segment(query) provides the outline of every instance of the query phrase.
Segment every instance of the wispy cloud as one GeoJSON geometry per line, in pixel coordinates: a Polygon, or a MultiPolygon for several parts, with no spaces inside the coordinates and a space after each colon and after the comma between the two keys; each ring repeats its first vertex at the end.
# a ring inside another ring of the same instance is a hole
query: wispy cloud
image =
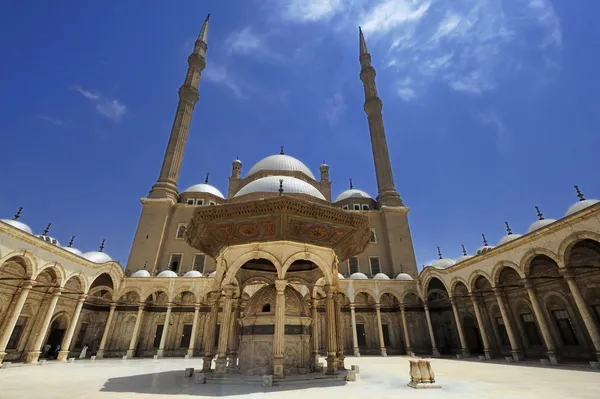
{"type": "Polygon", "coordinates": [[[506,126],[504,122],[500,116],[494,111],[486,111],[477,115],[477,119],[479,123],[491,130],[495,134],[496,144],[498,149],[503,151],[507,151],[510,147],[510,143],[508,131],[506,126]]]}
{"type": "Polygon", "coordinates": [[[36,118],[57,126],[65,126],[67,123],[65,121],[55,118],[44,115],[37,115],[36,118]]]}
{"type": "Polygon", "coordinates": [[[287,19],[304,22],[309,21],[316,21],[331,18],[337,14],[345,8],[345,3],[351,2],[347,0],[288,0],[283,2],[283,6],[281,10],[282,16],[287,19]]]}
{"type": "Polygon", "coordinates": [[[74,89],[93,104],[97,112],[104,117],[105,117],[114,121],[119,121],[128,111],[127,106],[119,100],[106,97],[99,92],[85,89],[79,86],[74,86],[74,89]]]}
{"type": "Polygon", "coordinates": [[[228,89],[239,99],[245,99],[248,97],[242,89],[240,85],[231,73],[224,66],[214,65],[209,65],[203,73],[202,76],[208,81],[214,84],[224,87],[228,89]]]}
{"type": "Polygon", "coordinates": [[[347,108],[343,94],[341,92],[337,92],[325,100],[323,111],[323,116],[331,126],[334,126],[343,115],[347,108]]]}
{"type": "Polygon", "coordinates": [[[235,54],[249,56],[253,56],[265,59],[279,61],[279,62],[284,61],[284,57],[280,54],[272,50],[267,40],[267,34],[257,34],[252,27],[246,26],[239,30],[230,33],[226,39],[224,45],[229,54],[235,54]]]}

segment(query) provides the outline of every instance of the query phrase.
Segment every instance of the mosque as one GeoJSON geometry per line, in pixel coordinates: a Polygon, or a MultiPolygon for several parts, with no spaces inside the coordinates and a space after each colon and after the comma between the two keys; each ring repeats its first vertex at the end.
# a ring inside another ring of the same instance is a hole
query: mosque
{"type": "Polygon", "coordinates": [[[280,376],[324,371],[331,375],[346,367],[344,356],[414,354],[433,356],[539,359],[552,363],[600,360],[600,201],[585,198],[576,186],[579,198],[559,220],[544,218],[541,212],[525,234],[513,233],[507,223],[507,233],[494,247],[483,238],[482,247],[457,259],[444,258],[438,247],[439,259],[418,273],[405,205],[395,187],[373,67],[362,30],[359,34],[359,62],[378,190],[376,197],[353,187],[333,197],[328,165],[321,164],[318,178],[303,162],[283,152],[265,157],[243,173],[242,161],[234,159],[226,195],[205,181],[180,191],[177,183],[207,51],[209,21],[207,17],[192,51],[158,180],[145,198],[128,261],[124,268],[101,249],[85,253],[50,236],[49,225],[40,235],[23,222],[21,208],[13,218],[0,221],[0,361],[34,363],[46,358],[64,360],[82,355],[100,358],[169,357],[202,358],[204,371],[280,376]]]}

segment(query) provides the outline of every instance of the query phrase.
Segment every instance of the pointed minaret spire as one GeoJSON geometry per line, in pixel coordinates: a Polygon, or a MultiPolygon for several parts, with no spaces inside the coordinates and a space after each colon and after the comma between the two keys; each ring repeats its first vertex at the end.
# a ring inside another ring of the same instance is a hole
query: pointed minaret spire
{"type": "Polygon", "coordinates": [[[23,208],[24,207],[19,207],[16,213],[13,218],[13,220],[18,220],[20,218],[23,208]]]}
{"type": "Polygon", "coordinates": [[[46,227],[42,233],[42,235],[47,236],[49,232],[50,226],[51,228],[52,223],[48,223],[46,227]]]}
{"type": "Polygon", "coordinates": [[[70,247],[68,248],[72,247],[72,246],[74,242],[74,240],[76,236],[72,236],[69,242],[67,247],[70,247]]]}
{"type": "Polygon", "coordinates": [[[506,230],[508,235],[512,235],[513,234],[508,222],[506,220],[505,222],[506,230]]]}
{"type": "Polygon", "coordinates": [[[488,244],[487,240],[485,236],[485,234],[481,234],[484,246],[488,246],[488,244]]]}
{"type": "Polygon", "coordinates": [[[349,186],[352,191],[353,188],[353,182],[352,178],[349,178],[349,186]]]}
{"type": "Polygon", "coordinates": [[[157,183],[153,186],[148,196],[150,198],[169,198],[176,203],[178,196],[177,184],[184,152],[186,145],[195,105],[199,97],[199,83],[202,72],[206,65],[206,57],[209,17],[207,17],[195,42],[193,52],[188,58],[188,70],[183,84],[179,90],[179,101],[159,176],[157,183]]]}
{"type": "Polygon", "coordinates": [[[463,254],[463,256],[467,256],[468,255],[466,249],[464,245],[461,245],[463,254]]]}
{"type": "Polygon", "coordinates": [[[280,179],[279,182],[279,187],[278,191],[280,196],[282,195],[284,191],[283,186],[283,179],[280,179]]]}
{"type": "Polygon", "coordinates": [[[210,173],[206,173],[205,180],[205,184],[208,184],[209,180],[209,177],[210,173]]]}
{"type": "Polygon", "coordinates": [[[443,259],[442,252],[441,253],[441,249],[438,245],[437,247],[438,255],[439,259],[443,259]]]}
{"type": "Polygon", "coordinates": [[[384,206],[404,206],[402,200],[395,187],[383,121],[382,110],[383,105],[381,100],[378,96],[375,79],[376,73],[371,63],[371,57],[368,51],[365,39],[361,28],[359,28],[359,41],[360,53],[359,58],[361,67],[360,78],[363,83],[365,99],[364,108],[368,121],[378,189],[377,201],[384,206]]]}
{"type": "Polygon", "coordinates": [[[106,238],[104,238],[101,243],[99,248],[99,252],[103,252],[105,245],[106,238]]]}
{"type": "Polygon", "coordinates": [[[537,214],[539,220],[544,220],[543,214],[541,212],[538,206],[535,206],[535,207],[537,214]]]}
{"type": "Polygon", "coordinates": [[[576,190],[577,196],[581,202],[585,200],[585,198],[583,194],[580,190],[578,185],[574,185],[575,190],[576,190]]]}

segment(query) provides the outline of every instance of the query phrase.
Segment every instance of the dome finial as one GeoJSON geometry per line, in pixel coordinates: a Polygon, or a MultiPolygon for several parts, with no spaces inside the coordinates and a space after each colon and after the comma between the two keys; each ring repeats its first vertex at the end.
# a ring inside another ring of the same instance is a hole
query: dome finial
{"type": "Polygon", "coordinates": [[[105,246],[105,244],[106,238],[104,238],[101,243],[99,248],[99,252],[103,252],[103,250],[105,246]]]}
{"type": "Polygon", "coordinates": [[[463,255],[463,256],[467,256],[468,255],[464,245],[461,244],[463,255]]]}
{"type": "Polygon", "coordinates": [[[539,220],[544,220],[543,214],[541,212],[538,206],[535,206],[535,207],[537,214],[539,220]]]}
{"type": "Polygon", "coordinates": [[[46,227],[42,233],[42,235],[47,236],[49,232],[50,226],[51,228],[52,223],[48,223],[46,227]]]}
{"type": "Polygon", "coordinates": [[[280,179],[279,182],[279,187],[278,191],[280,196],[282,195],[284,190],[283,187],[283,179],[280,179]]]}
{"type": "Polygon", "coordinates": [[[280,155],[284,155],[284,146],[280,146],[280,155]]]}
{"type": "Polygon", "coordinates": [[[13,220],[18,220],[20,218],[23,208],[24,207],[19,207],[15,215],[14,216],[13,220]]]}
{"type": "Polygon", "coordinates": [[[209,177],[210,173],[206,173],[205,180],[205,184],[208,184],[209,180],[209,177]]]}
{"type": "Polygon", "coordinates": [[[147,261],[145,261],[143,267],[144,270],[146,270],[147,266],[147,261]]]}
{"type": "Polygon", "coordinates": [[[484,246],[488,246],[488,243],[486,239],[485,234],[482,233],[481,235],[482,237],[484,246]]]}
{"type": "Polygon", "coordinates": [[[513,234],[508,222],[506,220],[505,222],[506,230],[508,234],[508,235],[512,235],[513,234]]]}
{"type": "Polygon", "coordinates": [[[67,247],[70,247],[68,248],[72,247],[72,246],[74,242],[74,240],[76,236],[72,236],[69,242],[67,247]]]}
{"type": "Polygon", "coordinates": [[[578,185],[574,185],[575,190],[576,190],[577,196],[581,202],[585,200],[585,198],[583,194],[580,190],[578,185]]]}
{"type": "Polygon", "coordinates": [[[441,253],[441,249],[438,245],[437,248],[439,259],[443,259],[442,252],[441,253]]]}
{"type": "Polygon", "coordinates": [[[349,178],[349,185],[350,189],[353,189],[353,182],[352,178],[349,178]]]}

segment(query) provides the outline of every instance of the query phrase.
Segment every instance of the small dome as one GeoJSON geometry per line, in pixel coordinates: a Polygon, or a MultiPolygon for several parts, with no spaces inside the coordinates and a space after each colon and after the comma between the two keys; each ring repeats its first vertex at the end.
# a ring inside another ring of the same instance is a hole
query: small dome
{"type": "Polygon", "coordinates": [[[240,189],[233,197],[238,197],[247,194],[264,192],[273,193],[277,193],[280,187],[280,180],[283,180],[283,186],[284,194],[304,194],[312,196],[322,200],[326,200],[322,193],[312,185],[300,179],[288,176],[267,176],[253,181],[240,189]]]}
{"type": "Polygon", "coordinates": [[[543,220],[538,220],[531,224],[527,232],[530,233],[534,231],[544,227],[556,221],[555,219],[541,219],[543,220]]]}
{"type": "Polygon", "coordinates": [[[215,187],[209,184],[201,183],[203,184],[197,184],[187,188],[187,189],[182,192],[182,194],[185,193],[206,193],[214,195],[222,199],[224,199],[224,197],[222,193],[215,187]]]}
{"type": "Polygon", "coordinates": [[[44,235],[38,235],[37,237],[49,243],[60,247],[60,245],[59,241],[52,237],[44,235]]]}
{"type": "Polygon", "coordinates": [[[83,254],[83,257],[94,263],[105,263],[113,260],[112,259],[112,258],[104,252],[92,251],[93,252],[88,252],[83,254]]]}
{"type": "Polygon", "coordinates": [[[314,175],[306,165],[297,159],[287,155],[281,154],[277,154],[265,158],[256,163],[248,172],[247,177],[261,171],[284,171],[301,172],[311,179],[316,180],[314,175]]]}
{"type": "Polygon", "coordinates": [[[131,277],[138,278],[144,278],[151,277],[150,273],[147,270],[143,269],[142,269],[135,272],[131,275],[131,277]]]}
{"type": "Polygon", "coordinates": [[[0,221],[27,233],[29,234],[33,234],[33,233],[30,227],[23,223],[16,220],[2,219],[0,221]]]}
{"type": "Polygon", "coordinates": [[[484,254],[488,252],[494,248],[496,247],[492,246],[486,245],[477,249],[476,254],[477,255],[479,255],[484,254]]]}
{"type": "Polygon", "coordinates": [[[454,260],[445,258],[441,258],[443,259],[439,259],[432,264],[433,267],[440,269],[445,269],[455,264],[456,263],[454,260]]]}
{"type": "Polygon", "coordinates": [[[216,271],[214,271],[210,273],[208,277],[214,277],[212,278],[216,277],[216,271]]]}
{"type": "Polygon", "coordinates": [[[199,271],[195,270],[191,270],[191,271],[186,272],[183,277],[202,277],[202,275],[199,271]]]}
{"type": "Polygon", "coordinates": [[[241,160],[237,159],[236,159],[231,163],[235,164],[239,164],[241,167],[242,163],[241,160]]]}
{"type": "Polygon", "coordinates": [[[587,200],[582,200],[575,203],[569,207],[565,215],[565,216],[569,216],[595,204],[600,203],[600,200],[592,199],[585,199],[587,200]]]}
{"type": "Polygon", "coordinates": [[[406,273],[401,273],[397,275],[395,279],[397,280],[404,281],[412,281],[413,279],[413,277],[406,273]]]}
{"type": "Polygon", "coordinates": [[[164,278],[169,278],[178,277],[177,273],[171,270],[162,270],[157,276],[157,277],[164,278]]]}
{"type": "Polygon", "coordinates": [[[509,242],[514,240],[522,236],[521,234],[508,234],[504,236],[499,240],[498,245],[502,245],[509,242]]]}
{"type": "Polygon", "coordinates": [[[343,192],[335,199],[334,203],[337,202],[350,198],[355,198],[372,199],[372,198],[369,194],[364,191],[356,189],[350,189],[343,192]]]}
{"type": "Polygon", "coordinates": [[[358,272],[357,273],[353,273],[350,277],[350,279],[363,280],[369,279],[368,278],[365,274],[358,272]]]}
{"type": "Polygon", "coordinates": [[[63,247],[63,249],[78,256],[83,256],[83,252],[75,248],[71,247],[63,247]]]}
{"type": "Polygon", "coordinates": [[[390,280],[390,278],[386,275],[383,273],[377,273],[373,278],[373,279],[378,280],[390,280]]]}
{"type": "Polygon", "coordinates": [[[341,280],[345,279],[345,277],[340,273],[338,273],[338,279],[341,280]]]}

